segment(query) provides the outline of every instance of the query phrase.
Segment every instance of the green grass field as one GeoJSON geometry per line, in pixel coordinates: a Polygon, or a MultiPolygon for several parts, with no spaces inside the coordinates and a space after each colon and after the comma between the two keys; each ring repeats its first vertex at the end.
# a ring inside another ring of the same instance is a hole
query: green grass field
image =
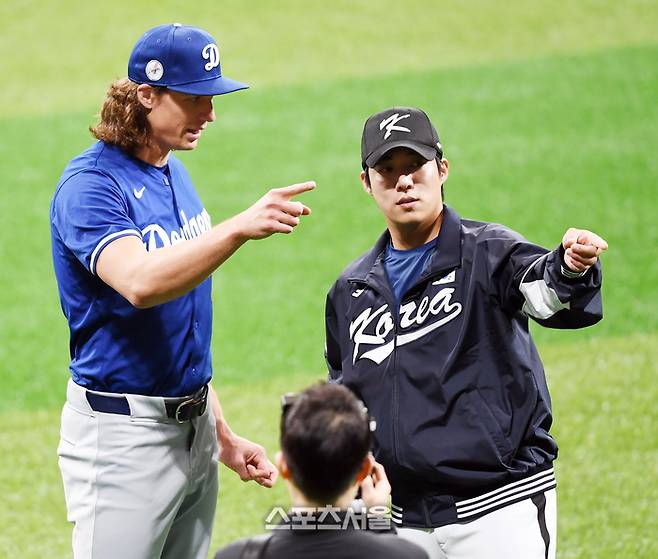
{"type": "MultiPolygon", "coordinates": [[[[68,332],[59,305],[50,259],[48,208],[56,180],[67,161],[91,142],[88,132],[109,81],[124,74],[130,47],[144,29],[165,21],[180,21],[204,26],[218,38],[225,74],[252,84],[253,89],[216,99],[218,121],[207,131],[197,152],[181,154],[215,223],[246,207],[269,188],[313,178],[319,187],[304,199],[314,212],[293,235],[249,243],[215,274],[214,382],[234,430],[265,444],[271,454],[277,450],[278,396],[323,377],[323,309],[325,293],[346,263],[369,247],[384,226],[380,215],[358,185],[360,131],[366,116],[394,103],[422,106],[436,124],[451,165],[446,200],[463,216],[506,223],[537,243],[556,246],[568,225],[592,229],[607,239],[611,249],[604,257],[604,322],[581,332],[534,331],[545,363],[555,409],[554,433],[559,441],[559,558],[650,558],[658,555],[654,525],[658,525],[658,393],[657,210],[658,46],[658,7],[652,2],[577,1],[560,8],[541,2],[352,2],[299,1],[235,3],[113,2],[111,10],[80,2],[41,3],[12,1],[0,5],[0,17],[9,24],[0,37],[0,69],[5,80],[0,91],[0,210],[0,419],[4,427],[0,439],[0,557],[69,557],[69,535],[55,453],[68,364],[68,332]]],[[[269,491],[242,482],[223,468],[213,548],[260,529],[270,506],[287,503],[283,484],[269,491]]]]}

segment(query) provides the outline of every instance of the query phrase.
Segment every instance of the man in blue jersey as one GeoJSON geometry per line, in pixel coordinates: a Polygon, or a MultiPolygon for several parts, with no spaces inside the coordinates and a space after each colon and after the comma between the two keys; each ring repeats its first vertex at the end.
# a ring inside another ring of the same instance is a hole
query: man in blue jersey
{"type": "Polygon", "coordinates": [[[330,379],[350,387],[376,418],[375,458],[384,465],[392,486],[393,517],[401,526],[400,534],[423,545],[432,559],[544,559],[555,558],[556,484],[552,465],[558,448],[549,433],[552,421],[551,403],[542,364],[529,333],[528,318],[551,328],[578,328],[592,325],[602,318],[600,254],[608,248],[604,239],[587,230],[569,228],[556,248],[550,252],[502,225],[464,219],[443,203],[443,185],[450,171],[436,130],[423,110],[396,106],[371,116],[365,123],[362,139],[362,185],[381,210],[388,227],[372,249],[349,265],[328,293],[326,311],[326,354],[330,379]]]}
{"type": "Polygon", "coordinates": [[[71,378],[62,415],[61,439],[58,451],[69,519],[73,524],[74,558],[206,558],[216,503],[218,459],[246,479],[271,488],[277,473],[262,447],[234,434],[224,420],[218,399],[211,385],[211,273],[248,240],[293,231],[309,208],[291,198],[315,188],[313,181],[271,190],[247,210],[213,227],[184,167],[171,151],[195,149],[204,128],[215,119],[213,96],[244,89],[248,86],[222,76],[218,48],[212,37],[201,29],[174,24],[152,28],[139,39],[130,56],[127,77],[111,84],[98,125],[91,130],[99,141],[69,163],[58,184],[51,206],[52,252],[62,308],[70,326],[71,378]]]}

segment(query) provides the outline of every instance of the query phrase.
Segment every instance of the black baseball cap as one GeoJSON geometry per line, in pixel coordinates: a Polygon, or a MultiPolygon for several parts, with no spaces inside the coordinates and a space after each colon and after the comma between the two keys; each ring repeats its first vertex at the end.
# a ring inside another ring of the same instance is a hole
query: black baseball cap
{"type": "Polygon", "coordinates": [[[443,156],[443,150],[437,132],[426,113],[417,108],[409,107],[392,107],[371,116],[366,120],[362,134],[361,157],[363,169],[374,166],[381,157],[389,151],[398,147],[406,147],[416,152],[427,160],[443,156]]]}

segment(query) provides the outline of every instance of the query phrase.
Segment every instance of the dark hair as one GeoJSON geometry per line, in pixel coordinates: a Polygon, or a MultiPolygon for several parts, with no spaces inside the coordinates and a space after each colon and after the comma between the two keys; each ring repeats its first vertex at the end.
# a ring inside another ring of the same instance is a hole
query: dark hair
{"type": "MultiPolygon", "coordinates": [[[[369,169],[367,166],[363,169],[365,173],[365,179],[368,186],[370,186],[370,179],[368,169],[369,169]]],[[[442,152],[439,152],[439,154],[435,159],[437,166],[439,170],[442,158],[442,152]]],[[[443,201],[445,201],[444,189],[444,185],[442,182],[441,187],[441,196],[443,201]]]]}
{"type": "Polygon", "coordinates": [[[308,388],[297,396],[292,405],[283,408],[281,422],[281,448],[295,485],[310,499],[317,503],[332,504],[352,484],[372,445],[372,438],[367,410],[351,391],[340,385],[320,383],[308,388]]]}

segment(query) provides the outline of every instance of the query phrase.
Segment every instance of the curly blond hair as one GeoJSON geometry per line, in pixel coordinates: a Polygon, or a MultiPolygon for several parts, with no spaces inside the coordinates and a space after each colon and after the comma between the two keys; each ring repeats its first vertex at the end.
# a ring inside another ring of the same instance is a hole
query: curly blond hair
{"type": "MultiPolygon", "coordinates": [[[[107,143],[118,146],[129,153],[133,153],[138,147],[146,144],[149,139],[150,128],[146,117],[148,111],[139,101],[137,95],[138,85],[127,78],[122,78],[113,82],[108,89],[100,114],[100,122],[96,125],[89,128],[94,137],[107,143]]],[[[163,88],[155,87],[156,92],[160,93],[163,88]]]]}

